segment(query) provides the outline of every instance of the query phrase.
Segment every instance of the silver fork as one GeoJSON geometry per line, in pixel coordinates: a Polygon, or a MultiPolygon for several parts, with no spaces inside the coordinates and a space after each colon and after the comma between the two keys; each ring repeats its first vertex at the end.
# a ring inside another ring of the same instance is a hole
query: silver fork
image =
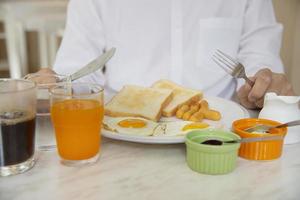
{"type": "Polygon", "coordinates": [[[254,84],[254,82],[247,77],[244,66],[240,63],[238,62],[230,56],[219,50],[217,50],[212,57],[213,61],[222,68],[229,74],[235,78],[242,78],[252,87],[254,84]]]}
{"type": "Polygon", "coordinates": [[[259,124],[252,127],[250,127],[246,129],[243,130],[249,132],[251,132],[249,133],[254,132],[268,132],[270,129],[275,128],[281,128],[286,127],[299,126],[300,124],[300,120],[294,120],[296,121],[291,121],[286,123],[275,126],[274,126],[259,124]]]}

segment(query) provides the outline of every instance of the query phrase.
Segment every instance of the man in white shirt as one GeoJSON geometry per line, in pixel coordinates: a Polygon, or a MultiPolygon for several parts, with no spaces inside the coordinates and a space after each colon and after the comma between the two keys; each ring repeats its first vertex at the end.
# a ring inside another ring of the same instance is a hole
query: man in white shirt
{"type": "Polygon", "coordinates": [[[282,27],[276,22],[271,0],[127,0],[71,0],[69,6],[65,33],[62,44],[58,52],[54,70],[60,74],[71,74],[110,48],[116,46],[116,53],[106,66],[106,72],[99,71],[82,79],[86,81],[99,83],[117,91],[125,84],[135,84],[148,86],[160,79],[168,79],[187,87],[203,90],[205,94],[229,98],[237,91],[241,104],[248,108],[262,107],[264,94],[270,90],[282,95],[293,95],[293,91],[283,72],[283,67],[279,55],[281,41],[282,27]],[[245,66],[247,74],[251,76],[255,83],[253,87],[236,80],[229,75],[212,61],[211,57],[216,49],[220,49],[238,60],[245,66]]]}

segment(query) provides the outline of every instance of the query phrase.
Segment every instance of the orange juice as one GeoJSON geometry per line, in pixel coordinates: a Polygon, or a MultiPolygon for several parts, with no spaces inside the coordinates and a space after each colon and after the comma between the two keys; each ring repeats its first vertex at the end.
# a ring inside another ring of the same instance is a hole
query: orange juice
{"type": "Polygon", "coordinates": [[[54,125],[59,155],[64,159],[69,160],[83,160],[91,158],[95,156],[99,153],[100,147],[101,138],[100,136],[101,124],[103,117],[103,105],[99,101],[90,99],[70,99],[54,103],[51,108],[51,117],[54,125]]]}

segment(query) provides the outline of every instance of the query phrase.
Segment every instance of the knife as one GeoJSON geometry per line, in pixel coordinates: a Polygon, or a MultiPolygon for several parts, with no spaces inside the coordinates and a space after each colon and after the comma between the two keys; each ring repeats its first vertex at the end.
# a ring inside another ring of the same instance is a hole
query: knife
{"type": "Polygon", "coordinates": [[[112,48],[106,52],[89,63],[88,64],[66,78],[65,78],[60,81],[65,81],[69,80],[73,81],[78,79],[84,76],[96,71],[97,70],[102,69],[105,65],[110,59],[114,54],[116,50],[114,47],[112,48]]]}

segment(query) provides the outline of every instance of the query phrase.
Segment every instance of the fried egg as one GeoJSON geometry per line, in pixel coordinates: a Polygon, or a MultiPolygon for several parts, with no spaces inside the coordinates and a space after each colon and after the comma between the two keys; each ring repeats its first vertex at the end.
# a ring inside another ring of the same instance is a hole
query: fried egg
{"type": "Polygon", "coordinates": [[[155,130],[153,136],[180,136],[184,135],[188,132],[193,130],[206,129],[210,127],[210,125],[206,123],[202,122],[181,121],[180,121],[175,121],[171,122],[166,122],[160,123],[160,127],[157,127],[156,132],[155,130]],[[157,130],[161,129],[164,131],[159,131],[157,130]]]}
{"type": "Polygon", "coordinates": [[[153,135],[154,132],[159,125],[158,123],[142,118],[134,117],[113,117],[105,116],[103,121],[104,127],[105,129],[118,133],[132,135],[149,136],[153,135]]]}

